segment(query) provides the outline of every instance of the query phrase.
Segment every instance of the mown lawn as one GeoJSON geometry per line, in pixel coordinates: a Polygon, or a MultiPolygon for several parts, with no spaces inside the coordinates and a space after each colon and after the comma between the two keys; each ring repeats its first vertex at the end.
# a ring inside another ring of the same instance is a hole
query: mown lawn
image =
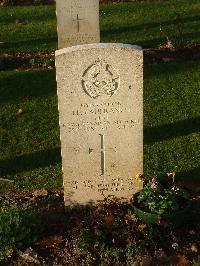
{"type": "MultiPolygon", "coordinates": [[[[200,39],[200,31],[199,33],[200,23],[199,17],[200,4],[198,0],[182,0],[178,1],[170,0],[165,1],[133,3],[100,5],[101,42],[118,42],[142,45],[144,47],[153,47],[167,43],[166,39],[160,31],[160,24],[162,24],[163,29],[173,34],[180,28],[185,44],[192,44],[197,43],[200,39]],[[176,21],[177,15],[180,15],[180,20],[176,21]]],[[[27,7],[4,7],[0,8],[0,52],[26,52],[54,50],[57,49],[56,16],[54,6],[31,6],[27,7]]]]}
{"type": "Polygon", "coordinates": [[[157,174],[165,172],[176,172],[177,178],[196,181],[200,178],[200,156],[199,152],[200,130],[200,111],[199,104],[200,100],[199,81],[199,63],[193,63],[183,64],[171,63],[169,64],[160,64],[145,67],[144,105],[145,116],[144,117],[144,127],[145,138],[144,140],[145,172],[149,174],[157,174]]]}
{"type": "Polygon", "coordinates": [[[32,189],[39,187],[51,188],[55,189],[61,186],[61,170],[60,159],[58,118],[55,75],[55,71],[13,71],[0,73],[1,92],[0,109],[0,159],[0,176],[16,180],[13,187],[21,190],[32,189]],[[24,111],[20,116],[17,113],[20,108],[24,111]]]}
{"type": "MultiPolygon", "coordinates": [[[[0,148],[0,177],[10,179],[15,181],[14,183],[0,182],[0,192],[10,189],[16,189],[21,191],[32,190],[39,188],[45,188],[53,190],[62,187],[61,163],[58,118],[55,74],[55,70],[31,70],[29,71],[8,71],[0,72],[0,148]],[[19,109],[23,110],[23,114],[17,114],[19,109]]],[[[199,63],[189,63],[185,65],[173,63],[166,64],[145,65],[144,108],[145,113],[144,120],[144,127],[145,139],[144,137],[145,171],[148,174],[158,174],[161,172],[175,171],[179,177],[195,180],[199,177],[199,160],[200,162],[199,145],[200,138],[199,129],[199,119],[200,115],[199,102],[200,97],[199,86],[199,63]]]]}
{"type": "MultiPolygon", "coordinates": [[[[57,104],[55,70],[31,70],[27,71],[0,71],[0,178],[14,179],[14,183],[0,182],[0,191],[11,189],[24,190],[33,190],[40,187],[54,190],[62,186],[60,147],[57,104]],[[22,114],[18,114],[18,109],[22,109],[22,114]]],[[[145,66],[144,107],[145,114],[144,121],[144,144],[145,174],[156,174],[162,172],[175,171],[179,178],[198,180],[200,171],[199,166],[200,157],[198,145],[199,141],[199,118],[200,114],[199,105],[199,63],[195,63],[179,64],[173,63],[149,65],[145,66]]],[[[199,42],[199,1],[193,0],[189,1],[185,0],[177,1],[170,0],[168,1],[101,5],[100,10],[101,38],[102,42],[118,42],[139,44],[145,47],[152,47],[163,44],[165,40],[159,29],[161,23],[164,28],[172,29],[177,13],[181,16],[183,23],[183,36],[190,44],[199,42]]],[[[57,45],[55,6],[30,6],[28,7],[6,7],[0,8],[0,43],[1,53],[14,52],[25,52],[29,53],[37,51],[55,50],[57,45]]]]}

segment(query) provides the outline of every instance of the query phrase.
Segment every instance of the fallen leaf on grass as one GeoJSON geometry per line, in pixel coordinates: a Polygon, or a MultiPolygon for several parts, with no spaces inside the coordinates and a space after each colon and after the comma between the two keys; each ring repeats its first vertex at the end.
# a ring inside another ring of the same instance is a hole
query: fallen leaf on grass
{"type": "Polygon", "coordinates": [[[174,61],[174,59],[172,58],[162,58],[162,61],[166,63],[169,62],[174,61]]]}
{"type": "Polygon", "coordinates": [[[191,250],[194,252],[198,252],[198,249],[196,244],[195,243],[191,245],[191,250]]]}
{"type": "Polygon", "coordinates": [[[189,233],[191,235],[195,235],[197,233],[193,230],[190,230],[189,233]]]}
{"type": "Polygon", "coordinates": [[[105,224],[106,226],[110,228],[110,226],[111,228],[113,224],[115,220],[115,219],[113,215],[109,215],[104,218],[105,224]]]}
{"type": "Polygon", "coordinates": [[[168,260],[168,259],[165,253],[162,249],[158,249],[160,250],[156,250],[155,253],[154,260],[156,265],[159,264],[157,265],[161,264],[165,264],[168,260]]]}
{"type": "Polygon", "coordinates": [[[30,246],[29,248],[24,251],[26,252],[21,252],[20,251],[19,256],[25,260],[26,261],[30,263],[36,263],[36,264],[40,263],[38,259],[37,254],[30,246]]]}
{"type": "Polygon", "coordinates": [[[176,243],[172,243],[172,248],[174,249],[178,249],[179,245],[179,244],[175,242],[176,243]]]}
{"type": "Polygon", "coordinates": [[[33,192],[33,196],[37,198],[38,197],[43,197],[48,195],[48,191],[44,189],[41,189],[37,190],[33,192]]]}
{"type": "Polygon", "coordinates": [[[128,224],[129,221],[136,222],[137,222],[138,219],[137,218],[135,214],[129,214],[131,215],[127,214],[126,214],[124,219],[125,219],[126,224],[128,224]]]}
{"type": "Polygon", "coordinates": [[[170,265],[188,265],[189,263],[188,259],[184,256],[171,256],[170,258],[169,256],[169,261],[170,265]]]}
{"type": "Polygon", "coordinates": [[[164,252],[162,254],[162,251],[158,257],[157,253],[154,258],[153,256],[152,263],[152,265],[164,265],[162,264],[167,265],[188,265],[189,263],[188,259],[184,256],[178,255],[180,256],[171,256],[167,257],[164,252]]]}
{"type": "Polygon", "coordinates": [[[139,224],[138,228],[140,231],[145,229],[147,226],[146,224],[139,224]]]}
{"type": "Polygon", "coordinates": [[[139,265],[144,266],[149,266],[153,265],[152,262],[153,264],[153,260],[151,256],[145,255],[141,258],[141,264],[139,265]]]}
{"type": "Polygon", "coordinates": [[[19,25],[19,26],[28,24],[28,23],[27,19],[26,21],[24,20],[16,19],[15,24],[19,25]]]}
{"type": "Polygon", "coordinates": [[[69,220],[69,224],[73,224],[73,226],[75,226],[79,227],[81,224],[81,219],[78,217],[71,217],[69,220]]]}
{"type": "Polygon", "coordinates": [[[13,249],[10,249],[7,253],[7,258],[11,258],[13,255],[13,249]]]}
{"type": "Polygon", "coordinates": [[[17,111],[17,115],[22,115],[24,112],[21,108],[17,111]]]}
{"type": "Polygon", "coordinates": [[[47,238],[36,242],[36,245],[44,247],[51,248],[55,247],[55,246],[63,243],[64,241],[65,243],[65,239],[62,238],[62,236],[51,236],[47,238]]]}
{"type": "Polygon", "coordinates": [[[0,178],[0,181],[12,183],[15,181],[13,180],[3,178],[0,178]]]}

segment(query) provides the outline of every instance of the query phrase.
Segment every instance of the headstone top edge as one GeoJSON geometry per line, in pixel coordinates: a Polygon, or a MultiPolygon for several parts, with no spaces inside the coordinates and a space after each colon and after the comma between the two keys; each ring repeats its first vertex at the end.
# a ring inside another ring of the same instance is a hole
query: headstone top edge
{"type": "Polygon", "coordinates": [[[63,54],[70,53],[76,51],[92,49],[96,48],[96,49],[100,48],[102,49],[111,48],[126,49],[139,51],[143,51],[142,47],[140,46],[128,44],[118,43],[92,43],[94,44],[90,44],[78,45],[69,47],[58,50],[55,51],[55,56],[59,56],[63,54]]]}

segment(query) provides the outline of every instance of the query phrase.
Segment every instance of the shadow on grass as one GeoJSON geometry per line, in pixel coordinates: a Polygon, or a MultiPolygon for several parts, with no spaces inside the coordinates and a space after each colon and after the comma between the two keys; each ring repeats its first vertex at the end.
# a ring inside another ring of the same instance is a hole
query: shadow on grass
{"type": "MultiPolygon", "coordinates": [[[[165,45],[166,43],[166,38],[164,37],[160,37],[162,38],[158,38],[147,40],[143,40],[135,43],[138,44],[145,48],[149,48],[153,47],[152,48],[158,45],[160,45],[164,43],[165,45]]],[[[184,45],[188,44],[187,43],[187,41],[192,40],[199,40],[200,38],[200,30],[199,32],[187,33],[183,34],[182,36],[184,45]]],[[[130,38],[130,42],[133,44],[135,44],[134,41],[133,39],[133,42],[130,38]]]]}
{"type": "Polygon", "coordinates": [[[16,102],[18,100],[26,100],[38,97],[44,97],[48,95],[52,95],[56,94],[56,85],[55,70],[41,70],[39,71],[32,71],[14,72],[2,73],[2,77],[1,75],[0,80],[1,84],[0,89],[0,102],[5,102],[12,101],[16,102]]]}
{"type": "MultiPolygon", "coordinates": [[[[102,34],[106,36],[110,36],[110,34],[119,34],[132,32],[146,30],[148,33],[149,28],[153,28],[157,27],[159,32],[160,24],[163,26],[168,26],[172,27],[178,21],[175,19],[172,20],[166,20],[164,21],[160,20],[160,21],[158,20],[154,22],[140,24],[129,27],[119,27],[116,29],[102,30],[102,34]]],[[[195,16],[191,17],[181,18],[182,23],[184,28],[184,23],[189,22],[198,21],[200,20],[200,16],[195,16]]],[[[130,15],[131,17],[131,14],[130,15]]]]}
{"type": "Polygon", "coordinates": [[[197,182],[198,186],[200,185],[200,167],[198,167],[187,171],[177,172],[176,175],[176,179],[182,181],[197,182]]]}
{"type": "MultiPolygon", "coordinates": [[[[173,24],[177,22],[176,21],[175,19],[173,20],[159,21],[147,23],[131,26],[119,27],[106,30],[101,30],[101,35],[104,40],[104,38],[109,39],[107,38],[112,39],[113,36],[115,39],[117,34],[117,40],[120,40],[120,38],[124,38],[124,34],[129,34],[142,31],[145,31],[148,36],[150,33],[149,29],[153,28],[157,28],[158,30],[159,35],[160,33],[160,24],[165,27],[169,26],[171,30],[173,24]]],[[[20,51],[21,47],[27,47],[36,45],[36,51],[37,49],[38,51],[37,46],[43,46],[51,44],[57,44],[57,36],[53,36],[55,37],[44,38],[40,38],[24,40],[16,41],[6,42],[1,46],[2,50],[11,49],[13,50],[13,46],[17,52],[18,49],[20,51]]],[[[148,40],[141,40],[136,42],[130,35],[128,38],[129,39],[129,43],[141,45],[144,47],[153,47],[157,45],[162,44],[165,39],[165,37],[156,38],[148,40]]],[[[183,38],[186,40],[191,39],[199,39],[200,36],[200,32],[194,31],[196,32],[191,33],[187,33],[183,34],[183,38]]],[[[190,22],[194,21],[198,21],[200,18],[200,16],[192,16],[194,17],[190,17],[182,18],[183,23],[190,22]]],[[[133,20],[133,25],[134,23],[134,18],[133,20]]],[[[183,28],[184,28],[184,24],[183,24],[183,28]]]]}
{"type": "MultiPolygon", "coordinates": [[[[142,46],[144,48],[152,48],[158,45],[160,45],[164,43],[166,43],[166,38],[164,35],[163,37],[146,40],[141,40],[137,41],[136,42],[134,38],[136,38],[134,35],[132,36],[129,35],[128,38],[130,44],[133,44],[142,46]]],[[[119,33],[118,30],[110,30],[112,31],[108,32],[108,36],[104,35],[106,34],[102,32],[102,33],[101,37],[104,38],[110,38],[108,39],[116,38],[116,36],[118,36],[117,39],[120,40],[120,38],[124,39],[124,35],[122,35],[123,34],[126,32],[126,28],[121,28],[119,33]],[[120,34],[121,32],[121,35],[120,34]]],[[[190,40],[199,40],[200,36],[200,32],[194,32],[192,33],[186,33],[182,35],[183,41],[184,42],[185,40],[185,43],[190,40]]],[[[127,34],[135,33],[134,31],[134,27],[129,27],[129,32],[127,29],[127,34]]]]}
{"type": "MultiPolygon", "coordinates": [[[[13,159],[4,160],[0,161],[0,175],[3,176],[31,170],[46,167],[51,165],[55,165],[61,162],[61,154],[60,149],[58,146],[57,148],[41,151],[31,154],[22,155],[17,157],[13,159]]],[[[150,144],[159,141],[171,139],[173,138],[190,134],[194,132],[199,132],[200,128],[200,117],[193,118],[186,120],[181,121],[171,124],[163,125],[158,127],[150,128],[146,128],[144,131],[144,140],[145,144],[150,144]]],[[[199,179],[199,167],[188,172],[178,173],[178,178],[197,177],[197,175],[199,179]]]]}
{"type": "Polygon", "coordinates": [[[169,124],[163,125],[156,127],[151,127],[153,128],[148,127],[144,129],[144,143],[146,144],[150,144],[154,143],[158,141],[169,140],[176,137],[188,135],[192,133],[199,132],[200,130],[200,117],[195,117],[197,118],[192,118],[176,122],[176,123],[169,124]]]}
{"type": "Polygon", "coordinates": [[[45,38],[38,38],[25,40],[9,42],[5,42],[1,47],[3,49],[13,49],[13,46],[17,52],[18,49],[20,52],[21,47],[31,46],[36,45],[34,46],[41,45],[46,45],[50,43],[56,43],[57,45],[57,36],[53,37],[45,38]]]}
{"type": "MultiPolygon", "coordinates": [[[[52,5],[52,9],[49,5],[45,7],[44,5],[37,6],[35,5],[25,6],[16,5],[12,6],[9,6],[0,8],[2,9],[0,15],[0,23],[6,24],[10,23],[11,24],[16,24],[16,26],[25,25],[35,22],[40,22],[38,23],[49,21],[49,22],[55,20],[55,9],[52,5]],[[2,10],[4,9],[5,11],[2,10]]],[[[21,3],[23,2],[22,0],[21,3]]]]}
{"type": "MultiPolygon", "coordinates": [[[[61,163],[61,156],[60,147],[56,148],[37,152],[36,153],[19,156],[13,159],[4,160],[0,161],[0,174],[2,177],[10,174],[14,174],[32,170],[46,167],[56,165],[60,163],[61,163]]],[[[181,180],[190,181],[192,177],[192,181],[196,181],[200,182],[200,167],[198,167],[187,171],[177,172],[176,175],[177,180],[181,180]]]]}
{"type": "Polygon", "coordinates": [[[168,63],[152,64],[148,65],[144,65],[144,75],[145,79],[144,80],[144,85],[145,87],[144,94],[148,93],[145,91],[148,90],[148,78],[150,78],[154,76],[158,77],[162,76],[167,77],[175,75],[179,73],[180,73],[183,75],[187,75],[189,76],[191,71],[195,70],[199,68],[199,62],[197,61],[198,62],[193,62],[185,64],[181,63],[172,62],[168,63]]]}
{"type": "Polygon", "coordinates": [[[10,174],[14,174],[31,170],[39,168],[43,168],[52,165],[56,165],[60,163],[61,161],[61,155],[60,148],[58,147],[56,148],[47,150],[39,151],[35,153],[31,154],[27,154],[16,157],[12,159],[4,160],[0,161],[0,175],[3,176],[10,174]]]}

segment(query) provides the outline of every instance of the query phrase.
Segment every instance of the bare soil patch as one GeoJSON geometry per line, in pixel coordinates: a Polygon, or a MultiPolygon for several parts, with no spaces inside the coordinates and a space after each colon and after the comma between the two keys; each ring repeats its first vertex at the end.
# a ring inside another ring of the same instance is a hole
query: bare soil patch
{"type": "MultiPolygon", "coordinates": [[[[26,193],[0,196],[0,200],[9,205],[14,202],[18,204],[27,203],[31,204],[36,211],[42,215],[45,229],[39,240],[34,243],[31,247],[27,247],[18,254],[11,254],[1,265],[7,266],[42,265],[84,265],[86,251],[90,253],[94,256],[95,260],[88,261],[88,265],[101,265],[96,263],[100,258],[99,248],[103,240],[110,249],[121,249],[120,265],[127,265],[127,255],[126,250],[127,244],[132,244],[138,247],[134,265],[187,265],[194,262],[200,261],[199,253],[200,239],[200,204],[198,195],[194,195],[191,209],[189,222],[178,227],[171,225],[169,226],[164,224],[157,227],[144,224],[137,219],[133,213],[128,213],[126,209],[130,207],[130,204],[120,204],[116,201],[107,201],[95,207],[90,206],[72,210],[66,213],[64,209],[63,191],[51,192],[46,193],[26,193]],[[95,237],[97,241],[92,241],[95,237]]],[[[110,263],[114,263],[114,259],[110,258],[110,263]]],[[[111,265],[119,265],[117,264],[108,264],[111,265]]]]}

